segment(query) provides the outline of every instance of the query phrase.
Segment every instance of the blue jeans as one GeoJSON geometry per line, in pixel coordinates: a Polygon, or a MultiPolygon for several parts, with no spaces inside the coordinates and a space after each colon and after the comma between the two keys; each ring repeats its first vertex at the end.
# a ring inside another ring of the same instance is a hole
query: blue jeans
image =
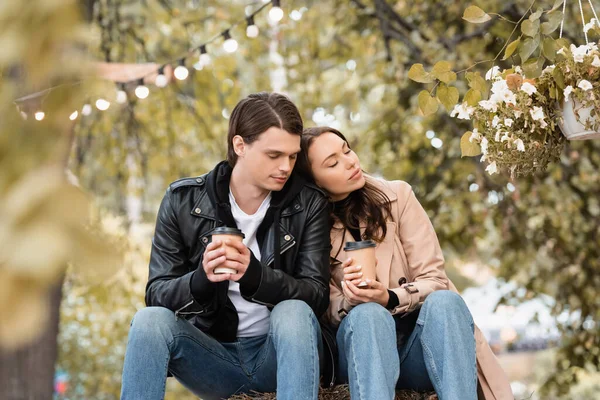
{"type": "Polygon", "coordinates": [[[339,350],[339,371],[340,379],[349,383],[352,400],[373,399],[381,400],[394,398],[396,388],[409,389],[420,391],[435,390],[440,400],[477,400],[477,381],[476,358],[473,319],[462,298],[456,293],[445,290],[434,292],[427,297],[420,311],[415,327],[405,344],[398,348],[396,344],[396,327],[393,316],[383,307],[375,303],[365,303],[353,308],[341,322],[337,335],[339,350]]]}
{"type": "Polygon", "coordinates": [[[160,307],[148,307],[137,312],[131,324],[123,372],[121,398],[127,400],[135,399],[146,400],[163,399],[168,371],[189,390],[203,399],[218,399],[252,391],[267,392],[277,392],[277,398],[287,400],[298,399],[317,400],[319,381],[319,354],[322,350],[320,327],[313,311],[306,303],[298,300],[289,300],[280,303],[272,309],[269,334],[263,336],[238,339],[231,343],[222,343],[198,329],[185,319],[177,318],[172,310],[160,307]]]}

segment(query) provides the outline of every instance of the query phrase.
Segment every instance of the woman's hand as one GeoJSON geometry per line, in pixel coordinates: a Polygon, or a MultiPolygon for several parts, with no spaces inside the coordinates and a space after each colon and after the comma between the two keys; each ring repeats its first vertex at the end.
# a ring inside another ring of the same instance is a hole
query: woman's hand
{"type": "Polygon", "coordinates": [[[363,268],[360,266],[351,266],[353,259],[349,258],[341,264],[342,266],[344,274],[343,281],[350,281],[354,283],[354,285],[358,285],[362,280],[362,276],[363,274],[361,270],[363,268]]]}
{"type": "MultiPolygon", "coordinates": [[[[356,287],[362,282],[362,275],[363,277],[362,268],[360,265],[354,266],[349,265],[353,262],[353,258],[349,258],[341,264],[344,272],[344,276],[343,281],[351,281],[356,287]]],[[[378,265],[378,261],[376,258],[376,266],[378,265]]]]}
{"type": "Polygon", "coordinates": [[[377,281],[367,280],[367,288],[365,289],[357,287],[352,281],[341,281],[344,296],[351,306],[355,306],[362,303],[375,302],[385,307],[387,306],[389,299],[389,294],[384,285],[377,281]]]}

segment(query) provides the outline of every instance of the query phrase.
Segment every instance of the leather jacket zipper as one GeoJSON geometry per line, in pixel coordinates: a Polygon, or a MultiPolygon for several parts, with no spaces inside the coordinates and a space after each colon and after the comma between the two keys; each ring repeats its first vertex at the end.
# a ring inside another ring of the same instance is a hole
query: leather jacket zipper
{"type": "Polygon", "coordinates": [[[184,312],[180,311],[188,307],[194,303],[194,300],[191,300],[183,306],[177,310],[175,312],[175,316],[177,317],[180,315],[203,314],[204,310],[202,310],[194,312],[184,312]]]}
{"type": "MultiPolygon", "coordinates": [[[[280,255],[281,255],[292,247],[297,243],[294,241],[281,248],[280,255]]],[[[266,265],[268,266],[272,264],[274,261],[274,255],[271,255],[266,265]]]]}

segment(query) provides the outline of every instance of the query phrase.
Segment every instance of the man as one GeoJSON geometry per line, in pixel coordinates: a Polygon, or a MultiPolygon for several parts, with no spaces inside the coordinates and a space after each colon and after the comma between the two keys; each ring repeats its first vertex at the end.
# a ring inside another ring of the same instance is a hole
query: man
{"type": "Polygon", "coordinates": [[[309,185],[292,171],[299,152],[303,123],[296,106],[284,95],[273,93],[256,93],[240,101],[232,113],[229,126],[227,159],[204,176],[179,180],[170,185],[159,209],[151,255],[149,279],[146,289],[146,308],[136,313],[131,325],[124,367],[121,398],[150,400],[164,398],[166,378],[169,372],[201,399],[226,398],[234,394],[253,391],[272,392],[277,390],[277,399],[317,399],[319,379],[319,355],[322,345],[318,320],[329,304],[329,217],[326,198],[317,188],[309,185]],[[235,248],[238,253],[226,256],[219,240],[211,241],[211,231],[220,226],[239,228],[244,234],[243,244],[228,240],[226,244],[235,248]],[[214,269],[219,266],[235,269],[237,273],[216,274],[214,269]]]}

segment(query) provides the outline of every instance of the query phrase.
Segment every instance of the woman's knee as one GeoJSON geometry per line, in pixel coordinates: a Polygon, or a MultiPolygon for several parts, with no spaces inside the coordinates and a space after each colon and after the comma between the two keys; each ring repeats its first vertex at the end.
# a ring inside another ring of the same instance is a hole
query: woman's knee
{"type": "Polygon", "coordinates": [[[440,290],[429,294],[425,300],[421,311],[422,317],[438,316],[444,318],[450,318],[454,319],[462,317],[472,323],[472,317],[466,304],[462,298],[458,293],[448,290],[440,290]]]}
{"type": "Polygon", "coordinates": [[[377,303],[371,302],[360,304],[351,309],[346,318],[350,318],[351,321],[362,322],[367,322],[376,324],[381,323],[393,323],[393,318],[390,312],[384,307],[377,303]]]}

